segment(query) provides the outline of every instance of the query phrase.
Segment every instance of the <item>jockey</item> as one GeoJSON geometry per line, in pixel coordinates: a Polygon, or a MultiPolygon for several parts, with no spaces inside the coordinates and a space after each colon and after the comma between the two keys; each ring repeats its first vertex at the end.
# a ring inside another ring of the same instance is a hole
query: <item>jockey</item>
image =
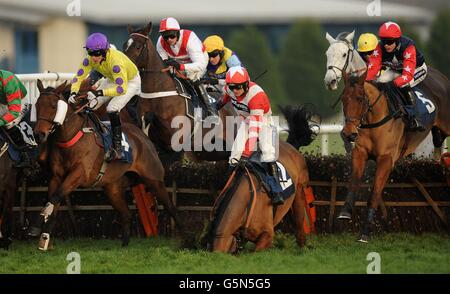
{"type": "Polygon", "coordinates": [[[209,58],[209,62],[207,68],[207,73],[202,80],[206,83],[212,85],[220,84],[223,87],[225,84],[225,77],[227,72],[230,67],[238,66],[242,66],[242,65],[237,55],[232,51],[229,48],[225,47],[223,39],[217,35],[213,35],[206,38],[203,43],[208,54],[209,58]]]}
{"type": "Polygon", "coordinates": [[[192,81],[199,95],[210,112],[213,113],[210,106],[208,96],[205,87],[201,84],[200,79],[206,72],[206,68],[208,63],[208,56],[201,41],[194,32],[186,29],[181,30],[178,21],[171,17],[163,19],[160,23],[160,27],[159,31],[161,35],[158,40],[156,45],[156,49],[166,65],[170,66],[178,71],[184,72],[188,80],[192,81]]]}
{"type": "Polygon", "coordinates": [[[30,167],[32,166],[31,159],[27,151],[34,147],[26,142],[22,133],[18,126],[17,126],[23,117],[24,113],[22,114],[25,100],[23,99],[27,94],[27,90],[19,79],[11,72],[4,70],[0,70],[0,126],[5,130],[12,142],[18,149],[20,152],[20,162],[15,166],[19,168],[30,167]]]}
{"type": "MultiPolygon", "coordinates": [[[[399,88],[403,95],[408,101],[406,102],[416,108],[416,102],[415,95],[411,88],[425,79],[427,72],[427,68],[423,54],[416,48],[414,41],[405,36],[402,36],[401,28],[397,23],[391,22],[386,22],[380,26],[379,33],[380,43],[369,58],[368,71],[366,81],[374,80],[377,76],[383,65],[387,65],[393,70],[401,71],[401,75],[385,85],[387,88],[399,88]]],[[[421,123],[413,115],[409,121],[409,129],[412,130],[424,131],[425,129],[421,123]]]]}
{"type": "MultiPolygon", "coordinates": [[[[245,119],[239,129],[232,147],[231,155],[229,161],[231,166],[235,165],[239,160],[248,160],[256,149],[256,145],[258,144],[262,153],[260,161],[269,163],[271,170],[271,174],[278,182],[278,167],[276,161],[276,153],[273,138],[274,127],[271,125],[272,121],[272,113],[269,99],[263,89],[255,83],[250,81],[249,74],[245,68],[238,66],[229,69],[226,75],[225,95],[217,103],[216,109],[220,109],[227,103],[231,101],[238,114],[245,119]]],[[[283,203],[283,199],[280,193],[276,193],[272,201],[273,204],[279,204],[283,203]]]]}
{"type": "Polygon", "coordinates": [[[376,35],[369,33],[364,33],[366,34],[361,34],[358,40],[357,45],[357,50],[366,63],[367,65],[370,61],[370,57],[374,52],[378,45],[378,40],[376,36],[376,35]]]}
{"type": "Polygon", "coordinates": [[[120,118],[119,114],[121,110],[129,101],[135,95],[139,95],[141,90],[141,81],[138,70],[134,63],[123,53],[115,49],[111,48],[106,36],[100,33],[93,33],[87,39],[85,47],[88,55],[82,62],[81,66],[72,82],[71,93],[69,100],[70,103],[74,103],[82,82],[88,75],[91,71],[95,70],[105,77],[97,89],[88,92],[88,99],[96,110],[100,108],[104,103],[109,102],[106,109],[110,119],[113,139],[113,150],[111,150],[108,160],[121,159],[122,149],[121,143],[122,137],[122,131],[120,118]]]}

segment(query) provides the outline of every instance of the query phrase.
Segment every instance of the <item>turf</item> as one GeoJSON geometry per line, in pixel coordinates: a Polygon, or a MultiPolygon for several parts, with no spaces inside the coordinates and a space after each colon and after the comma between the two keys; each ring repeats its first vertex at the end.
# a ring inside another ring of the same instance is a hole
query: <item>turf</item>
{"type": "Polygon", "coordinates": [[[293,237],[289,235],[278,234],[275,240],[274,248],[261,252],[255,253],[251,251],[251,245],[247,245],[243,251],[237,255],[214,253],[198,250],[181,249],[179,241],[161,237],[154,239],[132,239],[129,247],[121,249],[119,240],[97,240],[89,239],[55,240],[55,249],[44,253],[37,250],[36,240],[22,241],[15,241],[11,251],[0,251],[0,273],[65,273],[69,263],[66,259],[68,254],[73,251],[78,252],[81,258],[81,273],[150,273],[154,274],[169,273],[206,273],[210,274],[229,273],[349,273],[365,274],[368,265],[367,254],[371,252],[379,252],[381,259],[381,273],[450,273],[450,240],[448,235],[426,234],[419,236],[402,233],[375,236],[371,243],[365,244],[356,242],[355,236],[346,234],[312,236],[308,241],[308,245],[302,249],[298,248],[293,237]]]}

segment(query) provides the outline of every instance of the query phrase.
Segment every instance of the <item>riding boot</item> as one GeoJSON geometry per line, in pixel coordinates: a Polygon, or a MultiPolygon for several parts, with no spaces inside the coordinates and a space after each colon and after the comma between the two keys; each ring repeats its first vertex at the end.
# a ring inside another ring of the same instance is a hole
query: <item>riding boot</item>
{"type": "MultiPolygon", "coordinates": [[[[280,184],[279,181],[278,166],[276,162],[275,160],[275,162],[271,162],[269,163],[270,167],[271,176],[273,176],[277,182],[279,184],[280,184]]],[[[284,203],[283,197],[282,196],[280,192],[273,192],[272,200],[272,204],[279,205],[284,203]]]]}
{"type": "MultiPolygon", "coordinates": [[[[416,113],[418,112],[415,95],[411,87],[410,86],[406,86],[402,88],[400,88],[400,89],[403,95],[407,101],[409,105],[411,105],[416,113]]],[[[416,115],[412,115],[409,119],[409,123],[408,128],[411,131],[425,131],[425,127],[419,122],[415,116],[416,115]]]]}
{"type": "Polygon", "coordinates": [[[115,159],[119,160],[122,159],[122,143],[121,145],[122,138],[122,134],[121,123],[120,119],[119,112],[111,112],[113,113],[108,113],[110,120],[111,124],[112,136],[112,148],[110,151],[110,155],[107,161],[111,161],[115,159]]]}
{"type": "Polygon", "coordinates": [[[32,159],[29,153],[29,152],[32,147],[33,146],[28,145],[25,141],[21,131],[20,130],[16,125],[15,125],[10,128],[11,129],[5,129],[8,134],[14,146],[16,146],[18,150],[20,153],[20,159],[18,163],[16,165],[17,168],[23,168],[32,167],[33,164],[32,159]]]}
{"type": "Polygon", "coordinates": [[[209,97],[206,90],[204,85],[199,82],[197,82],[196,84],[195,82],[196,89],[204,103],[207,109],[208,115],[215,116],[216,116],[216,112],[213,109],[209,101],[209,97]]]}

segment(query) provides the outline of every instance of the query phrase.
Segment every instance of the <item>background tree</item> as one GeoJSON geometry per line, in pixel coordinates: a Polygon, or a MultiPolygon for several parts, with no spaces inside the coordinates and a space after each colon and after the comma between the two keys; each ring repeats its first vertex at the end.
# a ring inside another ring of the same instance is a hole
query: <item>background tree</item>
{"type": "Polygon", "coordinates": [[[289,101],[294,104],[312,103],[316,106],[317,112],[321,115],[323,119],[339,112],[340,106],[332,110],[330,106],[335,100],[341,91],[339,90],[333,92],[326,90],[323,81],[326,69],[326,58],[325,53],[328,47],[328,43],[325,38],[325,34],[317,22],[310,20],[302,20],[295,23],[290,29],[282,46],[279,63],[283,84],[287,92],[289,101]]]}
{"type": "Polygon", "coordinates": [[[277,111],[275,104],[286,103],[286,96],[281,82],[276,60],[271,51],[269,44],[264,35],[254,26],[247,26],[242,29],[236,30],[232,32],[229,39],[226,43],[227,47],[236,52],[244,66],[248,69],[251,79],[253,79],[266,70],[268,71],[256,81],[266,92],[268,94],[271,101],[273,111],[277,111]]]}
{"type": "Polygon", "coordinates": [[[439,70],[449,78],[450,78],[450,56],[449,52],[450,44],[450,9],[448,9],[440,12],[434,21],[431,27],[430,37],[428,41],[426,60],[430,61],[429,63],[433,66],[439,70]]]}

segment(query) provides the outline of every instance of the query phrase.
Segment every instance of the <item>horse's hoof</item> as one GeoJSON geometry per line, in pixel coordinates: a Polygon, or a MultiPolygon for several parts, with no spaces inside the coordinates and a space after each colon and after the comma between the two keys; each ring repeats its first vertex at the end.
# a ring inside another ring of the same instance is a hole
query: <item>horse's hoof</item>
{"type": "Polygon", "coordinates": [[[50,235],[47,233],[42,233],[39,241],[39,245],[38,249],[42,251],[47,251],[49,249],[50,235]]]}
{"type": "Polygon", "coordinates": [[[370,237],[369,236],[365,234],[361,234],[360,239],[359,237],[358,242],[364,243],[368,243],[370,239],[370,237]]]}
{"type": "Polygon", "coordinates": [[[352,217],[351,213],[350,213],[346,211],[341,211],[338,217],[338,219],[345,220],[351,220],[352,217]]]}

